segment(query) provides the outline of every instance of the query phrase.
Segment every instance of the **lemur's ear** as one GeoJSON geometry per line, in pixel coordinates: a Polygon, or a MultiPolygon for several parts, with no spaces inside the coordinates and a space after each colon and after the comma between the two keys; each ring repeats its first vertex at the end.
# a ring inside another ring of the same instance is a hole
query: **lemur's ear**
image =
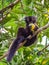
{"type": "Polygon", "coordinates": [[[31,16],[31,19],[33,23],[37,23],[36,22],[37,17],[33,16],[31,16]]]}
{"type": "Polygon", "coordinates": [[[24,19],[26,23],[26,25],[29,25],[30,21],[29,15],[28,17],[25,17],[24,19]]]}
{"type": "Polygon", "coordinates": [[[29,21],[29,16],[27,17],[25,17],[25,21],[29,21]]]}

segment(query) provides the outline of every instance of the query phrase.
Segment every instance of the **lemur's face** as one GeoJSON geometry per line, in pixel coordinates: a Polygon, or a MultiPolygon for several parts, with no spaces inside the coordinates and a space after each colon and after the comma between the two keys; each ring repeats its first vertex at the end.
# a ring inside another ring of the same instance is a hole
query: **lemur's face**
{"type": "Polygon", "coordinates": [[[36,21],[36,17],[34,16],[27,16],[29,17],[25,17],[26,25],[29,26],[30,26],[31,30],[35,30],[37,27],[36,21]]]}
{"type": "Polygon", "coordinates": [[[36,21],[36,17],[34,16],[27,16],[29,17],[25,17],[26,24],[28,24],[33,23],[33,25],[36,21]]]}

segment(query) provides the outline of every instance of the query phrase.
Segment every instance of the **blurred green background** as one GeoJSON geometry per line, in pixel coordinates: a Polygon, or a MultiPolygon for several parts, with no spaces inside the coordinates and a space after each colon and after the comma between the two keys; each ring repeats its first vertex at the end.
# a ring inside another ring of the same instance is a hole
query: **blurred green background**
{"type": "MultiPolygon", "coordinates": [[[[5,52],[6,54],[6,52],[9,48],[9,46],[15,38],[17,36],[17,32],[19,27],[24,27],[25,29],[25,21],[23,20],[25,16],[36,16],[37,18],[37,23],[39,27],[41,27],[45,25],[49,22],[49,0],[21,0],[20,2],[15,5],[12,9],[7,9],[4,13],[0,13],[0,20],[1,20],[0,23],[0,56],[2,56],[5,52]],[[3,19],[3,15],[7,15],[6,14],[8,15],[2,20],[1,19],[2,17],[3,19]]],[[[22,47],[19,49],[18,50],[13,58],[11,62],[7,62],[6,59],[7,58],[2,58],[4,59],[0,60],[0,65],[49,65],[49,48],[46,49],[40,53],[39,51],[43,49],[48,43],[49,45],[49,28],[47,28],[47,29],[41,32],[38,36],[36,44],[34,44],[26,48],[27,47],[22,47]]],[[[7,6],[11,3],[12,3],[16,0],[0,0],[0,10],[1,10],[7,6]]]]}

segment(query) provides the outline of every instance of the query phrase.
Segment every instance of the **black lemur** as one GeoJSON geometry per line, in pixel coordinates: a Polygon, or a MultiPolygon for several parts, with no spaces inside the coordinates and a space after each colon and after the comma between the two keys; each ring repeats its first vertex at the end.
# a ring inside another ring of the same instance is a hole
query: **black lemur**
{"type": "MultiPolygon", "coordinates": [[[[26,18],[25,16],[26,28],[24,28],[20,27],[18,30],[17,36],[14,41],[9,50],[8,56],[7,57],[7,61],[9,61],[10,62],[15,53],[17,48],[19,45],[20,43],[21,45],[21,41],[22,43],[25,39],[26,38],[30,35],[34,35],[33,34],[38,28],[38,26],[36,22],[36,17],[34,16],[27,16],[26,18]]],[[[35,42],[37,38],[37,35],[36,35],[30,39],[26,40],[28,41],[22,46],[28,47],[26,46],[29,46],[35,42]]]]}

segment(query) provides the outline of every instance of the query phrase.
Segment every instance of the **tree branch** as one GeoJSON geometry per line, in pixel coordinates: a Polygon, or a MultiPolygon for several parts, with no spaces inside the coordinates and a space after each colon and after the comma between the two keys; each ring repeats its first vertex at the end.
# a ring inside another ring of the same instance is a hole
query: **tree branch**
{"type": "Polygon", "coordinates": [[[49,44],[47,45],[41,50],[37,52],[37,55],[42,55],[42,53],[49,45],[49,44]]]}
{"type": "Polygon", "coordinates": [[[40,28],[35,32],[33,36],[34,36],[39,33],[48,28],[49,26],[49,21],[46,25],[40,28]]]}
{"type": "MultiPolygon", "coordinates": [[[[46,24],[46,25],[38,29],[33,35],[34,36],[29,35],[25,40],[25,41],[21,43],[22,44],[18,46],[17,50],[27,42],[27,38],[31,39],[33,37],[37,34],[46,29],[49,27],[49,23],[46,24]]],[[[0,60],[7,56],[9,54],[7,54],[9,51],[8,52],[4,54],[4,55],[0,57],[0,60]]]]}
{"type": "Polygon", "coordinates": [[[0,9],[0,13],[2,13],[6,11],[7,9],[11,8],[11,9],[18,3],[19,3],[20,0],[18,0],[14,1],[14,2],[10,4],[6,7],[1,10],[0,9]]]}
{"type": "MultiPolygon", "coordinates": [[[[22,1],[20,0],[15,0],[14,2],[10,4],[6,7],[1,10],[0,9],[0,14],[3,13],[8,9],[12,9],[15,5],[19,3],[19,1],[22,1]]],[[[0,18],[0,22],[4,21],[2,20],[5,19],[7,15],[4,16],[0,18]]]]}
{"type": "Polygon", "coordinates": [[[24,14],[28,14],[27,13],[24,9],[24,7],[22,1],[20,1],[22,10],[23,10],[24,14]]]}
{"type": "Polygon", "coordinates": [[[49,45],[49,44],[45,46],[40,52],[44,51],[49,45]]]}
{"type": "Polygon", "coordinates": [[[2,21],[6,18],[9,13],[8,11],[5,15],[2,15],[4,16],[0,18],[0,23],[2,23],[2,21]]]}

